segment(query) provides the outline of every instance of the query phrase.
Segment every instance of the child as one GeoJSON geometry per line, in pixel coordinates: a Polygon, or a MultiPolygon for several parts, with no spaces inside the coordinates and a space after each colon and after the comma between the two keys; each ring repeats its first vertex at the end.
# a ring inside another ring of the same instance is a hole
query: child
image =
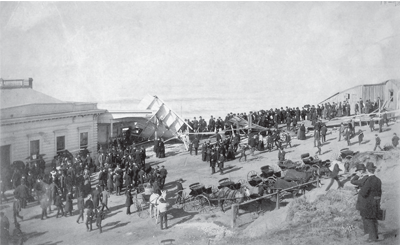
{"type": "Polygon", "coordinates": [[[361,145],[362,142],[364,137],[364,136],[363,132],[360,128],[358,138],[359,145],[361,145]]]}
{"type": "Polygon", "coordinates": [[[290,144],[290,147],[292,147],[291,144],[291,137],[289,133],[286,133],[286,149],[290,144]]]}
{"type": "Polygon", "coordinates": [[[103,218],[104,220],[104,212],[102,211],[100,205],[96,210],[96,225],[98,228],[100,232],[101,235],[102,231],[102,229],[101,222],[103,218]]]}
{"type": "Polygon", "coordinates": [[[241,145],[240,151],[241,155],[240,156],[239,161],[240,163],[243,156],[246,162],[247,161],[247,157],[245,152],[247,148],[247,144],[246,144],[242,146],[241,145]]]}

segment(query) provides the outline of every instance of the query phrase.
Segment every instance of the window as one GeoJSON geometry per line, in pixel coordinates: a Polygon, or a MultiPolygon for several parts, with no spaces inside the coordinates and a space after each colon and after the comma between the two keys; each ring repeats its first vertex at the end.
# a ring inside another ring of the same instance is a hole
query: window
{"type": "Polygon", "coordinates": [[[57,154],[60,150],[61,151],[65,150],[65,136],[60,136],[56,137],[56,148],[57,154]]]}
{"type": "Polygon", "coordinates": [[[31,156],[38,155],[40,152],[40,140],[33,140],[31,141],[30,142],[30,154],[31,156]]]}
{"type": "Polygon", "coordinates": [[[81,150],[83,148],[87,148],[88,146],[88,132],[84,132],[80,133],[80,146],[81,150]]]}
{"type": "Polygon", "coordinates": [[[394,94],[393,90],[390,90],[389,93],[389,97],[391,102],[395,101],[393,100],[394,94]]]}

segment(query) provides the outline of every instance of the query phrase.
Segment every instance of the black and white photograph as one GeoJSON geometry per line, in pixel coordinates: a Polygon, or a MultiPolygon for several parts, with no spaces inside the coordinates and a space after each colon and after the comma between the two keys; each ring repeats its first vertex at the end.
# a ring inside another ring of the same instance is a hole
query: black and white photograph
{"type": "Polygon", "coordinates": [[[200,245],[321,245],[399,244],[400,212],[400,1],[294,1],[176,1],[0,1],[0,244],[66,245],[77,244],[200,245]]]}

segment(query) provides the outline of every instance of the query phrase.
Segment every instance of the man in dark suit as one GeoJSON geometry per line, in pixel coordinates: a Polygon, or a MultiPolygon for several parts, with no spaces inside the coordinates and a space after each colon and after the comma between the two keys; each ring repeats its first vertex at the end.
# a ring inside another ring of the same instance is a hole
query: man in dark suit
{"type": "MultiPolygon", "coordinates": [[[[351,184],[355,185],[358,192],[358,196],[356,204],[356,210],[360,211],[361,209],[361,201],[363,198],[360,194],[359,189],[363,186],[365,182],[368,177],[368,175],[366,172],[366,168],[364,164],[358,164],[356,168],[355,176],[351,179],[351,184]]],[[[364,233],[367,234],[368,232],[368,231],[364,225],[364,233]]]]}
{"type": "Polygon", "coordinates": [[[197,136],[196,136],[194,140],[193,141],[193,146],[195,150],[195,155],[197,155],[199,146],[199,140],[197,136]]]}
{"type": "Polygon", "coordinates": [[[209,121],[208,127],[208,131],[213,132],[214,132],[215,126],[215,121],[212,115],[211,118],[209,121]]]}
{"type": "Polygon", "coordinates": [[[378,224],[377,220],[378,216],[378,212],[380,209],[380,201],[382,193],[381,184],[382,186],[381,180],[374,175],[376,167],[372,162],[367,162],[366,168],[367,170],[368,176],[360,190],[359,195],[362,197],[360,201],[360,214],[363,220],[364,225],[364,229],[369,235],[368,241],[378,241],[378,224]]]}
{"type": "Polygon", "coordinates": [[[197,133],[199,126],[199,124],[198,119],[197,121],[195,116],[193,122],[193,127],[192,127],[195,133],[196,131],[197,133]]]}
{"type": "Polygon", "coordinates": [[[165,184],[165,180],[168,173],[167,170],[166,170],[164,165],[162,165],[160,171],[160,188],[163,189],[165,184]]]}
{"type": "Polygon", "coordinates": [[[213,149],[211,153],[210,162],[210,166],[212,170],[212,174],[216,173],[215,172],[215,169],[218,157],[217,153],[218,154],[214,149],[213,149]]]}
{"type": "Polygon", "coordinates": [[[392,139],[392,144],[394,147],[398,147],[397,146],[399,143],[399,138],[395,132],[392,139]]]}
{"type": "Polygon", "coordinates": [[[376,139],[375,137],[375,139],[376,143],[374,149],[375,152],[376,148],[379,148],[382,152],[382,148],[380,146],[381,140],[377,134],[375,134],[376,139]]]}

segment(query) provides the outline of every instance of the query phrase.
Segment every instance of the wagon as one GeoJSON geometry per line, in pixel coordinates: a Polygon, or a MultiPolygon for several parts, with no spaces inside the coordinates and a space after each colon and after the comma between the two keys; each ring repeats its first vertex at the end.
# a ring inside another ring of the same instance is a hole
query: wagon
{"type": "Polygon", "coordinates": [[[262,167],[261,168],[261,173],[259,174],[257,174],[257,172],[253,170],[248,173],[247,176],[247,180],[250,186],[254,187],[258,187],[260,185],[265,186],[263,187],[269,186],[275,182],[276,178],[274,177],[274,173],[272,169],[267,165],[262,167]]]}
{"type": "Polygon", "coordinates": [[[231,180],[228,178],[224,178],[218,181],[219,183],[218,189],[220,189],[224,187],[227,187],[231,189],[232,190],[239,190],[241,187],[245,182],[244,180],[240,180],[236,183],[231,180]]]}
{"type": "Polygon", "coordinates": [[[150,209],[149,211],[150,203],[150,196],[153,192],[153,188],[152,190],[150,183],[143,183],[145,184],[140,184],[136,189],[134,193],[134,206],[139,217],[143,219],[148,218],[150,214],[150,209]]]}
{"type": "Polygon", "coordinates": [[[210,186],[206,188],[203,184],[198,183],[194,183],[189,186],[190,191],[188,195],[184,191],[180,191],[177,196],[175,200],[175,206],[180,209],[182,207],[185,212],[196,211],[202,213],[208,213],[211,209],[210,201],[208,197],[206,195],[212,193],[212,189],[216,189],[214,188],[216,187],[210,186]]]}

